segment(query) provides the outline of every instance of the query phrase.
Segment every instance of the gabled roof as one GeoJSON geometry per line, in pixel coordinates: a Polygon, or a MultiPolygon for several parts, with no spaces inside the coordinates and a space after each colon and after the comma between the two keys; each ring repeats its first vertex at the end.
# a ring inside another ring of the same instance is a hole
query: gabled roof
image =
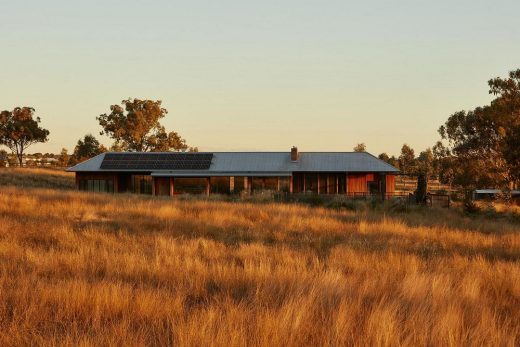
{"type": "MultiPolygon", "coordinates": [[[[298,161],[291,161],[290,152],[212,152],[213,156],[209,170],[159,170],[151,168],[146,170],[104,170],[100,168],[106,153],[104,153],[71,167],[67,171],[76,172],[150,172],[154,175],[160,176],[169,175],[189,176],[234,175],[262,175],[287,175],[293,172],[369,172],[396,173],[400,171],[389,164],[366,152],[300,152],[298,161]]],[[[169,156],[173,152],[167,152],[169,156]]]]}

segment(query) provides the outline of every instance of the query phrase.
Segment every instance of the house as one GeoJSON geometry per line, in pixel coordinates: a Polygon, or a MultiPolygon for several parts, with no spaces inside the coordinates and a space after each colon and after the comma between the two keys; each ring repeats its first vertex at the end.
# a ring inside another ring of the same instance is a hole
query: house
{"type": "Polygon", "coordinates": [[[251,194],[256,191],[268,190],[294,193],[339,194],[354,196],[378,195],[384,198],[395,192],[395,176],[399,171],[394,167],[366,152],[299,152],[294,146],[289,152],[213,152],[209,153],[147,152],[104,153],[71,167],[67,170],[76,173],[76,185],[79,190],[102,192],[128,192],[157,195],[172,195],[185,193],[218,194],[227,194],[244,192],[251,194]]]}

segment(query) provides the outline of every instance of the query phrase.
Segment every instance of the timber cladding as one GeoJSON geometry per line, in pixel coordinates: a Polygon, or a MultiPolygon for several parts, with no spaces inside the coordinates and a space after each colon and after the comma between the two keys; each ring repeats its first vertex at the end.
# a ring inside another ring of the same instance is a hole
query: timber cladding
{"type": "Polygon", "coordinates": [[[386,175],[386,192],[389,193],[394,193],[395,191],[395,180],[396,176],[394,175],[386,175]]]}
{"type": "Polygon", "coordinates": [[[373,174],[359,174],[355,173],[357,174],[348,174],[347,182],[348,190],[347,190],[349,194],[354,193],[367,193],[368,189],[367,182],[372,181],[373,181],[373,174]]]}
{"type": "Polygon", "coordinates": [[[391,193],[395,192],[395,175],[388,174],[384,175],[380,175],[372,173],[349,173],[347,179],[348,194],[365,193],[369,193],[369,184],[375,184],[379,186],[385,185],[385,193],[391,193]]]}

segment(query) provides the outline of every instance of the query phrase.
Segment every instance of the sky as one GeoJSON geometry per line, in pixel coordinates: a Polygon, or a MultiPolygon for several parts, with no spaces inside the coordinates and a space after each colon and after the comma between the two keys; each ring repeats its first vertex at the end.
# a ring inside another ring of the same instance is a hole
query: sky
{"type": "Polygon", "coordinates": [[[520,1],[442,0],[363,1],[253,0],[190,1],[158,0],[152,1],[76,0],[16,1],[0,0],[0,110],[10,110],[17,106],[32,106],[51,134],[48,143],[34,145],[27,152],[59,152],[62,147],[72,151],[77,140],[88,133],[93,133],[105,144],[111,144],[111,139],[99,135],[100,127],[95,117],[108,112],[110,106],[130,97],[161,100],[170,113],[161,121],[168,130],[175,130],[191,145],[205,151],[284,151],[295,145],[302,151],[350,151],[357,143],[364,142],[371,153],[398,154],[403,143],[408,143],[418,152],[432,146],[439,138],[437,130],[452,113],[490,103],[487,81],[520,67],[520,1]]]}

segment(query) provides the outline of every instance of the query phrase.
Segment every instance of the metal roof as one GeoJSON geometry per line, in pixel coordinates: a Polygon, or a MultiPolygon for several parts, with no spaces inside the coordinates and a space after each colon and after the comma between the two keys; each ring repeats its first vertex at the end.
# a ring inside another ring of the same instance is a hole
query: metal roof
{"type": "MultiPolygon", "coordinates": [[[[479,189],[475,190],[476,195],[477,194],[496,194],[501,193],[504,191],[497,189],[479,189]]],[[[511,190],[510,193],[513,194],[520,194],[520,190],[511,190]]]]}
{"type": "MultiPolygon", "coordinates": [[[[157,170],[152,168],[139,170],[105,170],[100,168],[104,158],[104,153],[71,167],[67,171],[76,172],[153,172],[153,176],[181,175],[185,176],[194,175],[201,176],[234,175],[238,176],[255,175],[286,175],[292,172],[369,172],[396,173],[400,171],[389,164],[366,152],[300,152],[298,161],[291,161],[290,152],[213,152],[213,157],[209,170],[157,170]]],[[[172,151],[167,153],[171,155],[172,151]]]]}
{"type": "MultiPolygon", "coordinates": [[[[248,172],[211,172],[210,176],[215,177],[224,177],[233,176],[238,177],[243,176],[245,177],[250,176],[273,177],[290,177],[292,172],[277,172],[255,171],[250,171],[248,172]]],[[[159,172],[155,171],[150,174],[155,177],[208,177],[208,171],[161,171],[159,172]]]]}

